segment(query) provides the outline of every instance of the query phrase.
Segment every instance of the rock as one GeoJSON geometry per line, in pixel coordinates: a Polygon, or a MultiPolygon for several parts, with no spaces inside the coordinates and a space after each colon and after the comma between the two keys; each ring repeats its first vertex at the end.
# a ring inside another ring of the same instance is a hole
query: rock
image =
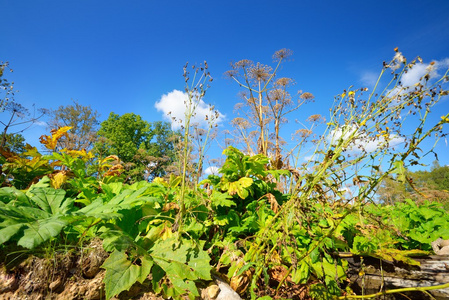
{"type": "Polygon", "coordinates": [[[17,288],[18,284],[18,280],[15,274],[9,274],[1,270],[0,273],[0,293],[3,293],[11,291],[17,288]]]}
{"type": "Polygon", "coordinates": [[[444,240],[440,238],[437,239],[437,240],[431,243],[433,251],[434,251],[436,255],[449,255],[449,238],[448,240],[444,240]]]}
{"type": "Polygon", "coordinates": [[[219,286],[215,284],[211,284],[206,288],[201,291],[201,299],[206,300],[212,300],[216,299],[220,291],[220,290],[219,286]]]}
{"type": "Polygon", "coordinates": [[[49,289],[54,292],[55,291],[56,291],[61,287],[62,287],[63,280],[62,282],[61,278],[57,278],[57,279],[49,284],[49,289]]]}
{"type": "Polygon", "coordinates": [[[218,300],[242,300],[242,299],[231,287],[231,286],[220,279],[217,278],[216,281],[220,291],[215,299],[218,300]]]}

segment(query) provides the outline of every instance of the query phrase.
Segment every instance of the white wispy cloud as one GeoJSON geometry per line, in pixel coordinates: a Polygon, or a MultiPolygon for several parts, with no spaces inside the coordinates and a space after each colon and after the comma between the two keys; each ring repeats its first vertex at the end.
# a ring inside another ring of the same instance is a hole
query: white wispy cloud
{"type": "Polygon", "coordinates": [[[352,134],[356,134],[353,138],[353,142],[347,151],[352,152],[359,152],[363,149],[368,152],[372,152],[376,150],[380,147],[384,145],[388,142],[388,147],[392,148],[399,145],[405,141],[404,139],[396,134],[383,135],[373,138],[369,137],[362,133],[358,133],[357,130],[358,130],[356,125],[349,125],[345,127],[340,127],[332,130],[327,137],[328,141],[333,144],[337,143],[341,139],[349,139],[352,134]]]}
{"type": "MultiPolygon", "coordinates": [[[[188,95],[184,92],[175,89],[167,94],[162,95],[161,99],[155,103],[155,108],[159,111],[163,113],[163,118],[170,122],[171,122],[172,128],[174,130],[180,129],[184,122],[185,114],[186,108],[187,110],[188,95]]],[[[210,119],[213,114],[215,114],[215,111],[210,109],[212,107],[201,99],[198,104],[198,106],[195,111],[195,115],[191,118],[191,123],[196,123],[203,127],[207,126],[206,116],[210,119]]],[[[223,121],[226,116],[218,111],[218,118],[216,121],[217,124],[223,121]]]]}
{"type": "Polygon", "coordinates": [[[400,88],[398,87],[390,91],[390,96],[400,95],[406,93],[418,83],[424,83],[424,76],[429,73],[429,80],[432,81],[432,79],[438,78],[442,75],[441,73],[446,71],[449,66],[449,57],[441,60],[432,62],[434,64],[428,63],[419,63],[415,64],[412,68],[408,69],[407,73],[404,73],[401,78],[402,87],[400,88]]]}
{"type": "Polygon", "coordinates": [[[37,120],[33,122],[33,124],[38,126],[42,126],[44,127],[48,125],[46,122],[37,120]]]}
{"type": "Polygon", "coordinates": [[[205,174],[208,175],[218,175],[219,173],[219,168],[215,166],[211,166],[207,168],[204,171],[205,174]]]}
{"type": "Polygon", "coordinates": [[[304,161],[311,161],[315,160],[316,156],[317,155],[314,154],[310,155],[304,156],[304,161]]]}
{"type": "MultiPolygon", "coordinates": [[[[406,93],[407,91],[418,83],[422,83],[424,81],[423,77],[429,72],[430,80],[440,77],[442,73],[446,71],[449,66],[449,57],[441,60],[435,61],[433,65],[429,63],[417,63],[405,73],[401,77],[402,88],[396,88],[390,91],[390,96],[392,96],[406,93]]],[[[371,88],[374,86],[378,79],[379,74],[375,72],[371,71],[365,71],[361,73],[359,81],[364,85],[371,88]]],[[[401,67],[401,62],[396,65],[401,67]]]]}
{"type": "Polygon", "coordinates": [[[371,88],[375,85],[378,79],[379,75],[379,74],[374,72],[368,71],[364,71],[361,76],[360,81],[364,86],[371,88]]]}

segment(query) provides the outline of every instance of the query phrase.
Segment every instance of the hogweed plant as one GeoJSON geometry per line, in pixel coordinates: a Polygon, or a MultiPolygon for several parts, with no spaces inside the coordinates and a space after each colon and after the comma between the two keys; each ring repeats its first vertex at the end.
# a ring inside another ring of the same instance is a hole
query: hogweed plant
{"type": "MultiPolygon", "coordinates": [[[[425,140],[434,135],[436,140],[446,135],[443,130],[449,119],[449,114],[444,115],[434,124],[428,124],[431,111],[441,98],[447,95],[447,71],[440,79],[432,78],[432,63],[419,82],[412,86],[402,85],[404,75],[413,71],[418,61],[409,62],[397,51],[392,62],[386,63],[373,90],[349,88],[336,97],[325,132],[319,139],[311,130],[325,119],[318,115],[310,116],[311,125],[295,133],[300,143],[310,140],[315,146],[309,162],[297,168],[276,170],[272,160],[263,154],[249,155],[230,145],[222,153],[227,157],[216,175],[211,175],[197,185],[209,140],[219,117],[212,107],[204,130],[195,125],[195,116],[211,80],[206,64],[194,69],[192,80],[186,66],[184,70],[187,97],[185,120],[180,120],[182,128],[179,157],[179,172],[166,179],[156,178],[151,182],[124,183],[120,176],[122,167],[117,156],[112,155],[98,161],[98,177],[87,172],[86,163],[91,157],[88,152],[57,149],[58,141],[70,128],[64,128],[40,139],[53,154],[45,156],[30,148],[24,158],[3,151],[3,174],[8,176],[8,187],[0,190],[0,247],[19,246],[35,251],[52,244],[80,246],[94,238],[101,238],[104,251],[111,253],[103,264],[106,299],[110,299],[129,289],[137,282],[152,288],[154,292],[173,299],[200,298],[198,288],[212,281],[212,272],[221,277],[227,274],[231,286],[242,295],[263,299],[290,297],[289,293],[323,299],[353,297],[351,278],[347,278],[347,262],[341,258],[342,252],[417,265],[410,255],[428,253],[430,241],[437,237],[449,238],[445,225],[449,221],[446,211],[435,204],[417,205],[410,200],[391,206],[378,206],[374,195],[383,179],[395,176],[396,180],[411,184],[406,171],[409,166],[420,164],[420,158],[433,150],[422,151],[425,140]],[[280,178],[290,178],[291,186],[289,193],[283,193],[279,187],[280,178]],[[411,122],[418,124],[410,131],[403,125],[411,122]],[[384,83],[391,71],[391,81],[384,83]],[[197,154],[195,166],[191,157],[197,154]]],[[[269,149],[267,141],[261,139],[262,151],[269,149]]],[[[402,290],[380,291],[390,293],[406,291],[402,290]]],[[[357,298],[368,298],[374,295],[361,295],[357,298]]],[[[266,134],[268,129],[264,123],[262,129],[266,134]]],[[[265,104],[262,114],[269,111],[265,104]]]]}
{"type": "MultiPolygon", "coordinates": [[[[409,62],[396,50],[396,55],[390,63],[385,63],[378,80],[372,91],[365,88],[355,89],[351,87],[336,97],[325,132],[316,144],[312,159],[300,170],[296,170],[296,177],[290,197],[254,236],[246,238],[240,264],[235,274],[246,277],[251,283],[251,298],[255,298],[259,280],[267,280],[267,270],[278,270],[280,277],[278,289],[286,282],[303,283],[313,279],[319,282],[308,289],[312,295],[324,291],[329,295],[340,296],[345,282],[345,264],[334,251],[350,251],[355,254],[369,254],[379,258],[394,259],[406,261],[407,251],[392,250],[394,243],[386,238],[376,241],[373,230],[367,227],[365,207],[376,205],[373,195],[384,178],[396,174],[397,180],[411,184],[405,173],[407,167],[420,164],[420,158],[432,152],[433,148],[425,152],[421,149],[423,141],[433,135],[437,140],[445,135],[442,128],[448,121],[449,114],[443,115],[439,121],[429,127],[427,120],[432,109],[448,92],[445,84],[448,80],[448,71],[438,79],[431,78],[433,62],[417,83],[412,86],[402,85],[402,78],[421,62],[420,58],[409,62]],[[354,240],[346,240],[348,229],[369,233],[367,237],[354,240]],[[417,125],[409,134],[403,126],[407,121],[417,125]],[[391,72],[391,80],[382,87],[384,79],[391,72]],[[346,186],[352,186],[351,192],[344,191],[346,186]]],[[[304,132],[303,138],[309,134],[304,132]]]]}
{"type": "Polygon", "coordinates": [[[272,157],[272,162],[273,168],[277,169],[281,168],[287,157],[282,157],[282,145],[285,143],[281,136],[280,131],[281,125],[287,122],[286,116],[292,112],[298,109],[307,102],[313,101],[314,97],[311,93],[298,91],[294,96],[289,91],[295,83],[291,78],[279,77],[277,73],[282,63],[292,55],[292,51],[287,49],[282,49],[275,52],[273,59],[276,64],[274,69],[270,66],[259,63],[255,63],[246,59],[231,64],[232,69],[225,73],[240,85],[244,90],[241,94],[243,102],[236,104],[235,109],[238,113],[242,115],[233,119],[232,123],[236,130],[237,139],[243,142],[246,154],[262,154],[266,156],[272,157]]]}
{"type": "Polygon", "coordinates": [[[208,70],[208,64],[206,62],[198,67],[192,66],[193,73],[190,73],[187,63],[183,68],[184,72],[183,75],[185,83],[185,89],[186,99],[184,103],[185,107],[185,114],[183,120],[174,120],[181,123],[181,128],[183,132],[179,156],[180,166],[180,179],[181,177],[179,196],[179,205],[180,209],[173,227],[173,231],[177,231],[181,223],[186,212],[186,193],[189,188],[195,188],[201,174],[204,161],[205,150],[211,136],[212,130],[216,127],[216,123],[219,117],[219,113],[211,106],[208,113],[205,117],[207,126],[207,129],[200,128],[193,121],[196,116],[198,107],[202,104],[207,90],[210,86],[209,85],[213,80],[208,70]],[[198,160],[195,167],[192,164],[191,159],[193,155],[193,146],[196,145],[198,160]],[[190,177],[191,186],[189,186],[189,176],[190,177]]]}

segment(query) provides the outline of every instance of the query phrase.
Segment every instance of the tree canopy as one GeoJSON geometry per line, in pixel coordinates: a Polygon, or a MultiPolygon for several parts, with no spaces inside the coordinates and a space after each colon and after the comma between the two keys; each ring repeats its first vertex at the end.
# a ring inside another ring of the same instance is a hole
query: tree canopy
{"type": "Polygon", "coordinates": [[[173,162],[174,154],[174,147],[171,137],[173,134],[168,123],[157,121],[159,122],[150,123],[144,120],[140,116],[133,113],[127,113],[121,116],[111,112],[108,118],[100,124],[100,128],[98,132],[99,139],[94,148],[96,154],[100,157],[105,157],[111,155],[117,155],[124,164],[126,172],[127,179],[132,181],[143,179],[151,179],[157,176],[161,176],[165,175],[165,168],[173,162]]]}
{"type": "Polygon", "coordinates": [[[25,150],[25,139],[22,135],[17,133],[17,134],[10,133],[5,135],[5,143],[4,147],[9,149],[9,151],[20,154],[24,152],[25,150]]]}
{"type": "Polygon", "coordinates": [[[50,119],[48,122],[50,129],[57,129],[61,127],[68,126],[73,127],[64,137],[57,142],[61,148],[65,148],[73,150],[80,150],[84,149],[88,150],[92,148],[97,139],[96,131],[98,127],[99,123],[98,119],[99,115],[97,111],[92,109],[91,106],[84,106],[78,103],[78,101],[74,100],[73,105],[61,106],[56,110],[51,111],[50,115],[50,119]]]}
{"type": "Polygon", "coordinates": [[[389,177],[385,178],[382,183],[377,192],[380,200],[384,203],[393,204],[396,202],[400,202],[410,197],[418,202],[420,202],[426,199],[428,200],[444,202],[449,202],[449,166],[442,166],[435,160],[430,170],[422,170],[414,172],[407,171],[406,174],[409,183],[398,182],[397,178],[389,177]]]}

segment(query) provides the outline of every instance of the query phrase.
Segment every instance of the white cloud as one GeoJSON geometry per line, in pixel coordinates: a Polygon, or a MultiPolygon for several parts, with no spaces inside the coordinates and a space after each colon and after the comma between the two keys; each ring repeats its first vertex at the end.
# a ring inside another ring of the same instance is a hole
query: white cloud
{"type": "Polygon", "coordinates": [[[406,73],[402,75],[401,81],[404,86],[412,86],[417,83],[420,82],[420,78],[426,74],[428,65],[423,63],[419,63],[414,66],[406,73]]]}
{"type": "Polygon", "coordinates": [[[376,150],[380,147],[388,142],[388,147],[391,148],[396,146],[404,142],[404,138],[401,137],[395,134],[390,134],[386,136],[381,136],[374,138],[369,138],[364,134],[356,132],[358,127],[355,125],[350,125],[334,129],[331,131],[327,138],[330,143],[335,144],[341,139],[345,140],[350,138],[353,133],[353,143],[348,147],[347,151],[354,152],[359,152],[363,149],[368,152],[372,152],[376,150]]]}
{"type": "MultiPolygon", "coordinates": [[[[162,95],[161,99],[155,103],[155,108],[160,111],[164,114],[164,119],[172,123],[172,129],[175,130],[180,129],[182,124],[184,123],[185,114],[186,108],[187,110],[188,97],[186,93],[178,90],[174,90],[166,94],[162,95]]],[[[214,112],[210,110],[211,106],[207,104],[202,100],[200,100],[197,107],[195,111],[195,115],[191,118],[191,123],[198,123],[199,125],[204,127],[207,126],[206,115],[210,119],[214,112]]],[[[224,120],[225,116],[219,112],[218,120],[217,118],[216,123],[218,124],[224,120]]]]}
{"type": "Polygon", "coordinates": [[[354,147],[353,146],[351,150],[355,150],[355,151],[359,150],[358,146],[360,146],[368,152],[372,152],[376,150],[382,145],[386,143],[388,138],[388,144],[389,148],[392,148],[404,142],[404,138],[401,137],[395,134],[391,134],[387,138],[382,136],[373,140],[366,140],[358,139],[354,147]]]}
{"type": "Polygon", "coordinates": [[[208,175],[218,175],[219,173],[219,168],[215,166],[211,166],[207,168],[204,171],[205,174],[208,175]]]}
{"type": "Polygon", "coordinates": [[[345,140],[349,138],[351,135],[357,131],[357,126],[355,125],[350,125],[346,126],[343,126],[333,129],[328,136],[328,140],[333,144],[337,142],[341,139],[345,140]]]}
{"type": "Polygon", "coordinates": [[[374,72],[366,71],[367,72],[363,72],[360,80],[362,84],[368,87],[373,88],[376,83],[378,79],[379,76],[380,75],[374,72]]]}
{"type": "Polygon", "coordinates": [[[46,122],[37,120],[33,122],[34,125],[41,126],[47,126],[48,124],[46,122]]]}
{"type": "Polygon", "coordinates": [[[315,156],[313,153],[312,155],[304,156],[304,161],[310,161],[315,160],[315,156]]]}
{"type": "Polygon", "coordinates": [[[428,72],[430,76],[430,80],[437,78],[441,76],[440,71],[445,71],[449,66],[449,57],[439,61],[434,61],[434,65],[423,63],[418,63],[408,70],[407,73],[404,73],[401,78],[402,88],[396,88],[391,91],[389,95],[393,96],[406,93],[414,86],[419,83],[424,83],[423,75],[424,77],[428,72]]]}

